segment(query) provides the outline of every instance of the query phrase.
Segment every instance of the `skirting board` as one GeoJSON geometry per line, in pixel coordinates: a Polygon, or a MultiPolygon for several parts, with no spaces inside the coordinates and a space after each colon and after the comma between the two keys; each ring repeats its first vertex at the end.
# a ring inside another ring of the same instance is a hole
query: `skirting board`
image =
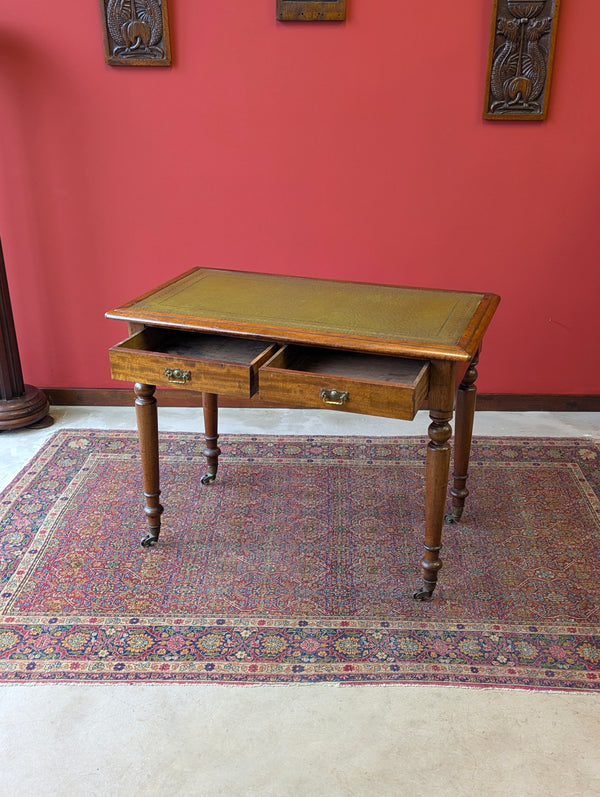
{"type": "MultiPolygon", "coordinates": [[[[490,394],[482,393],[477,395],[477,409],[485,411],[502,411],[595,412],[600,412],[600,395],[576,394],[490,394]]],[[[52,406],[132,406],[134,399],[132,389],[123,388],[105,389],[83,388],[43,388],[52,406]]],[[[201,394],[192,391],[164,389],[158,388],[156,394],[160,405],[174,407],[201,407],[201,394]]],[[[249,400],[220,397],[219,404],[224,407],[246,407],[267,408],[281,405],[270,404],[254,399],[249,400]]]]}

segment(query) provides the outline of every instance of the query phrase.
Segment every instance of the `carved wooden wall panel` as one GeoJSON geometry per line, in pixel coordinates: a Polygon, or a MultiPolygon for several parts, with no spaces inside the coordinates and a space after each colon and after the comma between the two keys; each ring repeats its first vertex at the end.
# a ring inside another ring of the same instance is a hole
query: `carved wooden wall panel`
{"type": "Polygon", "coordinates": [[[484,119],[525,120],[541,120],[546,118],[555,45],[560,0],[494,0],[484,111],[484,119]]]}
{"type": "Polygon", "coordinates": [[[316,2],[308,0],[277,0],[276,13],[276,19],[286,21],[328,21],[345,20],[346,14],[346,0],[327,0],[324,2],[316,2]]]}
{"type": "Polygon", "coordinates": [[[171,64],[171,57],[168,19],[167,0],[100,0],[102,19],[106,62],[111,65],[148,66],[167,66],[171,64]]]}

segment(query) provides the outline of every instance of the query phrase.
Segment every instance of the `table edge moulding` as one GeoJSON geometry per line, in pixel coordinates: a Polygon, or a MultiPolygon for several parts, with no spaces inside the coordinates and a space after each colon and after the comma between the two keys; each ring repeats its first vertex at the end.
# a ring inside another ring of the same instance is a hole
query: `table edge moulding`
{"type": "Polygon", "coordinates": [[[425,550],[422,562],[423,585],[412,594],[418,601],[432,598],[442,564],[440,554],[451,452],[451,423],[456,408],[456,428],[449,522],[460,521],[468,492],[466,488],[476,394],[477,366],[482,340],[500,299],[496,294],[416,288],[196,267],[105,314],[107,318],[128,321],[129,337],[109,350],[112,378],[134,382],[135,404],[141,454],[146,515],[149,529],[141,544],[150,548],[158,542],[161,524],[156,385],[176,387],[201,392],[205,430],[207,471],[200,481],[205,485],[215,481],[220,451],[218,444],[218,396],[257,397],[283,404],[292,397],[294,405],[410,420],[426,403],[430,417],[425,475],[425,550]]]}

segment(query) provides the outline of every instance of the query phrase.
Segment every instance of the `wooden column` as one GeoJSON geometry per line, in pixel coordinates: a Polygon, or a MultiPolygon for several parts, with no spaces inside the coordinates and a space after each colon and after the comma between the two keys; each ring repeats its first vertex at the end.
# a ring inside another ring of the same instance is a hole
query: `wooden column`
{"type": "Polygon", "coordinates": [[[54,420],[48,415],[49,403],[45,394],[36,387],[24,384],[13,318],[2,248],[0,242],[0,431],[30,426],[49,426],[54,420]]]}

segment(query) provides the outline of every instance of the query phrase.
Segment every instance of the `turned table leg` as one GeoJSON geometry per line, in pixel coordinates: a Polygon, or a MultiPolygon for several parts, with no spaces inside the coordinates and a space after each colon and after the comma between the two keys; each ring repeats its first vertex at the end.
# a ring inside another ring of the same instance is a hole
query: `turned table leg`
{"type": "Polygon", "coordinates": [[[218,438],[218,395],[211,393],[203,393],[202,396],[206,447],[204,454],[207,459],[207,472],[201,479],[201,484],[209,484],[215,480],[218,467],[218,458],[221,452],[217,444],[218,438]]]}
{"type": "Polygon", "coordinates": [[[159,462],[157,404],[155,396],[155,386],[137,383],[134,388],[136,416],[138,429],[140,451],[142,463],[145,506],[144,510],[148,520],[149,532],[141,541],[142,546],[147,547],[155,545],[158,540],[160,529],[160,520],[163,509],[159,501],[160,492],[159,485],[159,462]]]}
{"type": "Polygon", "coordinates": [[[477,391],[475,384],[478,374],[476,368],[478,361],[478,354],[476,354],[469,366],[463,378],[458,390],[456,402],[456,423],[454,447],[454,462],[453,485],[450,491],[452,498],[452,511],[446,519],[450,522],[459,522],[463,512],[465,500],[469,493],[466,487],[468,472],[477,391]]]}
{"type": "Polygon", "coordinates": [[[426,507],[425,554],[421,564],[423,571],[424,582],[422,588],[414,592],[413,597],[418,600],[430,600],[437,582],[438,573],[442,566],[439,554],[442,546],[441,542],[450,458],[450,445],[452,412],[430,411],[431,423],[428,430],[430,440],[427,451],[426,468],[426,507]]]}

